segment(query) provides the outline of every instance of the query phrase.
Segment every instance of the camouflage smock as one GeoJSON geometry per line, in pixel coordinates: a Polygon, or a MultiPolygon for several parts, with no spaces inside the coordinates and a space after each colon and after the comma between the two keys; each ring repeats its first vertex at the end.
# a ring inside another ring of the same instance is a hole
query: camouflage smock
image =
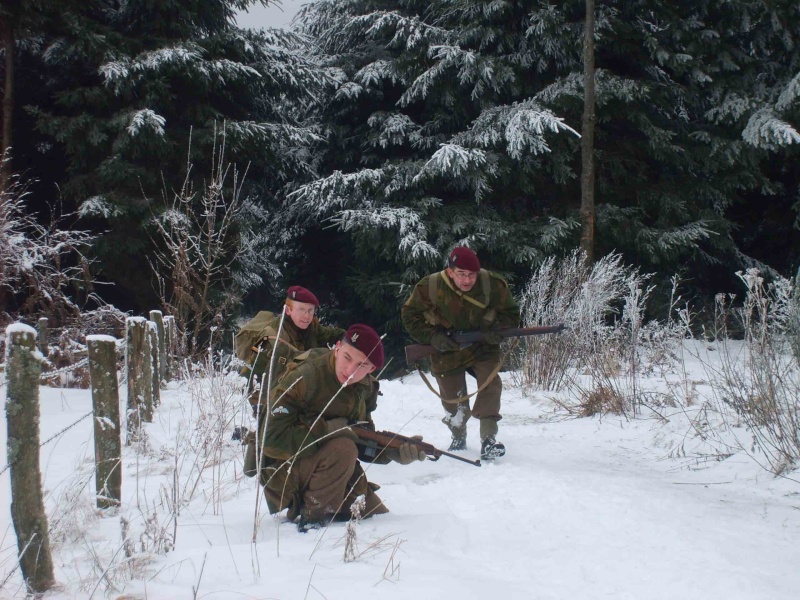
{"type": "MultiPolygon", "coordinates": [[[[412,293],[403,306],[401,312],[402,321],[407,331],[417,343],[430,344],[432,334],[440,327],[448,331],[472,331],[489,328],[518,327],[520,319],[519,308],[509,289],[507,282],[499,275],[482,269],[472,289],[465,293],[457,288],[445,271],[426,276],[416,284],[412,293]],[[435,286],[435,298],[430,298],[430,277],[439,277],[440,281],[435,286]]],[[[499,360],[499,345],[478,342],[464,349],[432,354],[431,359],[431,371],[435,374],[442,374],[469,366],[476,361],[499,360]]]]}
{"type": "Polygon", "coordinates": [[[296,454],[300,457],[308,456],[318,450],[317,442],[325,433],[325,420],[340,417],[347,418],[349,422],[365,422],[372,426],[371,413],[376,408],[379,385],[375,377],[367,376],[360,382],[342,387],[335,374],[335,353],[329,350],[318,349],[309,351],[307,358],[298,363],[292,363],[280,381],[272,388],[270,411],[267,418],[264,452],[268,457],[282,461],[290,458],[296,454]]]}
{"type": "MultiPolygon", "coordinates": [[[[302,504],[302,491],[291,467],[293,456],[305,457],[319,451],[318,440],[325,435],[325,420],[342,416],[353,422],[365,422],[374,429],[370,414],[376,408],[379,385],[375,378],[368,376],[358,383],[342,387],[335,375],[335,358],[333,350],[312,349],[297,363],[291,363],[282,379],[273,389],[271,395],[271,410],[266,421],[264,440],[265,465],[261,473],[261,482],[264,487],[269,510],[273,514],[288,507],[296,512],[302,504]]],[[[377,486],[368,482],[361,467],[357,463],[354,474],[354,484],[350,494],[373,496],[377,486]]],[[[388,462],[388,459],[375,462],[388,462]]]]}
{"type": "MultiPolygon", "coordinates": [[[[289,363],[299,354],[312,348],[325,348],[335,343],[346,331],[337,327],[321,325],[316,316],[305,330],[298,328],[288,316],[284,320],[273,368],[272,378],[273,386],[279,381],[289,363]]],[[[241,374],[251,380],[251,374],[255,373],[261,381],[269,378],[269,370],[278,330],[280,326],[281,314],[276,314],[266,311],[261,311],[238,332],[237,338],[254,340],[243,360],[251,365],[242,369],[241,374]],[[261,348],[258,352],[252,348],[261,348]]],[[[256,390],[250,397],[251,404],[257,404],[259,395],[256,390]]]]}

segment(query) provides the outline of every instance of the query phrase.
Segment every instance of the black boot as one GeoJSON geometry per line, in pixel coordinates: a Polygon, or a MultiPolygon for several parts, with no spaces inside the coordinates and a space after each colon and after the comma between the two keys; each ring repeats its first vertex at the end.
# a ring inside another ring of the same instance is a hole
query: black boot
{"type": "Polygon", "coordinates": [[[466,450],[466,434],[462,435],[454,435],[452,439],[451,443],[448,449],[450,452],[466,450]]]}
{"type": "Polygon", "coordinates": [[[485,438],[482,443],[481,450],[481,460],[493,460],[496,458],[502,457],[505,453],[505,446],[501,442],[497,442],[493,435],[485,438]]]}

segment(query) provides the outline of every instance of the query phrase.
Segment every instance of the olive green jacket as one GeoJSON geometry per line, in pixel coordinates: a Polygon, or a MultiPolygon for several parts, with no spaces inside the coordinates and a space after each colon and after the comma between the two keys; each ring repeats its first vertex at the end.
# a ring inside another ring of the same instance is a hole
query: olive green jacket
{"type": "MultiPolygon", "coordinates": [[[[271,379],[273,387],[280,379],[288,364],[297,355],[312,348],[326,348],[336,342],[346,332],[341,328],[322,325],[316,317],[305,331],[296,327],[290,318],[285,318],[280,333],[280,343],[276,344],[277,334],[280,324],[281,314],[275,314],[268,311],[261,311],[236,334],[237,355],[249,365],[242,369],[241,374],[249,379],[253,373],[265,381],[268,377],[273,351],[276,355],[271,379]]],[[[251,396],[251,403],[256,404],[258,399],[258,393],[251,396]]]]}
{"type": "MultiPolygon", "coordinates": [[[[449,331],[471,331],[492,328],[517,327],[520,320],[519,308],[509,289],[507,282],[499,275],[482,269],[474,287],[466,293],[459,290],[444,271],[427,276],[418,282],[401,310],[402,323],[410,335],[417,343],[430,344],[432,334],[439,328],[449,331]],[[432,284],[431,277],[439,279],[432,284]],[[432,289],[435,295],[431,299],[432,289]]],[[[469,366],[477,360],[499,360],[499,346],[480,342],[463,349],[434,354],[431,358],[432,373],[439,374],[469,366]]]]}
{"type": "Polygon", "coordinates": [[[264,452],[268,457],[282,461],[294,456],[303,457],[311,455],[319,449],[318,441],[325,435],[325,420],[342,417],[353,423],[362,422],[373,428],[371,413],[376,409],[379,383],[371,374],[359,382],[342,387],[335,375],[335,353],[329,350],[316,349],[310,351],[307,358],[298,363],[291,363],[281,379],[271,391],[269,413],[266,419],[266,429],[264,452]]]}

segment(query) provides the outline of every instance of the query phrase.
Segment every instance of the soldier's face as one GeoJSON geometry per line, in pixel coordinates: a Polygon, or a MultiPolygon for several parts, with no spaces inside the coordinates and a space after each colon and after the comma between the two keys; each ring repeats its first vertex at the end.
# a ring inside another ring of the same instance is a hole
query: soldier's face
{"type": "Polygon", "coordinates": [[[464,292],[469,292],[474,286],[477,280],[478,272],[461,269],[458,268],[454,269],[447,268],[447,273],[458,289],[464,292]]]}
{"type": "Polygon", "coordinates": [[[303,330],[307,329],[313,320],[316,308],[313,304],[294,301],[289,301],[286,306],[286,314],[292,321],[296,327],[303,330]]]}
{"type": "Polygon", "coordinates": [[[348,343],[344,343],[340,341],[335,346],[336,359],[335,364],[335,370],[337,378],[340,384],[349,385],[360,382],[363,378],[375,371],[376,367],[372,362],[368,360],[365,354],[357,348],[348,343]]]}

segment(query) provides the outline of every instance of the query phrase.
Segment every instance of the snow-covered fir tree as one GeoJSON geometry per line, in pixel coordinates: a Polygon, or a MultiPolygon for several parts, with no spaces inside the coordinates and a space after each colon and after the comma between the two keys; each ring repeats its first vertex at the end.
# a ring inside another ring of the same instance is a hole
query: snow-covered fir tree
{"type": "Polygon", "coordinates": [[[49,77],[41,94],[29,105],[38,130],[44,134],[42,150],[52,156],[67,155],[66,179],[60,182],[61,192],[94,227],[108,232],[97,247],[106,275],[146,299],[152,288],[145,258],[150,240],[143,229],[164,206],[164,199],[181,190],[187,173],[197,191],[210,181],[212,165],[220,159],[235,163],[244,178],[244,194],[254,201],[239,215],[253,217],[240,224],[249,251],[240,256],[258,256],[239,270],[249,274],[237,280],[257,284],[257,267],[275,267],[277,239],[263,235],[276,205],[275,195],[287,182],[306,179],[315,168],[312,147],[320,137],[316,128],[305,119],[325,78],[323,72],[306,58],[300,38],[283,30],[245,31],[234,27],[234,11],[253,3],[245,0],[206,0],[189,3],[173,0],[163,2],[92,0],[83,12],[66,14],[63,27],[42,35],[41,59],[49,77]],[[219,155],[224,140],[225,155],[219,155]]]}
{"type": "MultiPolygon", "coordinates": [[[[441,265],[441,253],[456,243],[469,243],[496,269],[523,274],[547,254],[577,246],[580,160],[578,132],[583,104],[582,63],[583,3],[576,0],[544,3],[537,0],[489,2],[483,0],[379,1],[313,2],[300,17],[301,30],[315,39],[337,79],[324,115],[330,143],[321,178],[299,189],[289,200],[300,218],[327,219],[344,235],[334,239],[348,249],[349,280],[338,282],[340,295],[391,325],[398,301],[419,275],[441,265]]],[[[754,200],[786,186],[766,150],[793,145],[791,120],[764,122],[764,111],[790,113],[795,103],[797,9],[781,1],[770,8],[746,2],[707,2],[678,5],[641,0],[598,2],[596,27],[597,81],[596,187],[598,256],[615,249],[645,269],[669,275],[681,269],[704,274],[724,263],[729,270],[758,263],[758,253],[737,230],[752,227],[747,215],[754,200]],[[749,97],[739,123],[724,123],[714,114],[726,97],[749,97]],[[763,79],[773,79],[772,104],[757,101],[751,89],[763,79]],[[748,121],[763,115],[759,131],[772,142],[754,145],[748,121]],[[765,31],[747,19],[777,21],[765,31]],[[755,74],[760,67],[776,75],[755,74]],[[744,71],[754,76],[736,79],[744,71]]],[[[787,166],[788,154],[777,161],[787,166]]]]}

